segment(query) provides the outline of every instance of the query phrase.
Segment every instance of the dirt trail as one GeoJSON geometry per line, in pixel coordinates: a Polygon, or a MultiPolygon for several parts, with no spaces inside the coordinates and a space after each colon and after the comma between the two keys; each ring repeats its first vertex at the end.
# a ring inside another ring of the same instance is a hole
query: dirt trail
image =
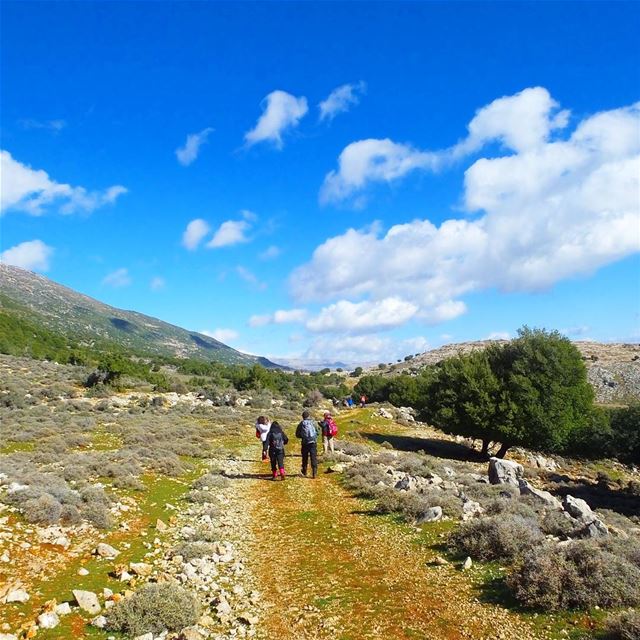
{"type": "MultiPolygon", "coordinates": [[[[429,564],[437,554],[429,545],[419,544],[420,534],[413,528],[367,513],[365,502],[351,497],[340,484],[336,474],[320,473],[316,481],[299,476],[300,457],[290,455],[286,460],[289,476],[285,482],[267,480],[268,464],[247,464],[247,475],[254,477],[245,485],[255,541],[251,554],[251,567],[260,584],[265,610],[258,635],[282,640],[308,638],[353,640],[366,638],[483,639],[516,638],[520,640],[541,638],[526,621],[504,609],[480,602],[470,579],[452,565],[440,566],[429,564]]],[[[298,447],[289,445],[291,453],[298,447]]]]}

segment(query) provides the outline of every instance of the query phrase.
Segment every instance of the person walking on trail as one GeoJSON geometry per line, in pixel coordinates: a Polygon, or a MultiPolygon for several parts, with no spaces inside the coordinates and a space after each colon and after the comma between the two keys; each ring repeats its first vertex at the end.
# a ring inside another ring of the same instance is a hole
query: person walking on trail
{"type": "Polygon", "coordinates": [[[337,425],[330,412],[326,411],[324,414],[324,419],[320,422],[323,438],[323,453],[327,455],[329,448],[333,454],[335,452],[334,445],[334,439],[337,435],[338,431],[337,425]]]}
{"type": "Polygon", "coordinates": [[[308,463],[310,457],[312,472],[312,477],[316,479],[318,466],[317,457],[317,442],[318,432],[315,421],[310,418],[310,412],[305,410],[302,415],[302,420],[298,425],[296,431],[296,437],[301,440],[302,465],[301,470],[303,476],[307,476],[308,463]]]}
{"type": "Polygon", "coordinates": [[[268,448],[268,436],[271,426],[271,422],[264,416],[258,416],[256,423],[256,437],[260,439],[262,444],[262,460],[263,462],[268,460],[268,456],[267,452],[268,448]]]}
{"type": "Polygon", "coordinates": [[[277,480],[278,472],[282,481],[285,481],[285,470],[284,465],[285,447],[288,443],[288,438],[281,426],[276,420],[271,425],[267,440],[268,444],[268,452],[271,465],[272,475],[273,481],[277,480]]]}
{"type": "Polygon", "coordinates": [[[367,399],[365,395],[363,393],[360,398],[360,406],[361,408],[365,408],[366,403],[367,399]]]}

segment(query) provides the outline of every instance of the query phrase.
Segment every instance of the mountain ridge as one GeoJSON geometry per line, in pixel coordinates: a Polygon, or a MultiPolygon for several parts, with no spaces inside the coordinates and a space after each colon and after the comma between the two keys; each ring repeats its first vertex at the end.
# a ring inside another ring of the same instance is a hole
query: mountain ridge
{"type": "Polygon", "coordinates": [[[282,368],[266,358],[242,353],[211,337],[196,331],[191,331],[137,311],[121,309],[107,304],[39,274],[6,264],[0,264],[0,310],[14,315],[23,316],[27,314],[30,321],[37,319],[45,328],[82,341],[90,345],[97,340],[105,340],[134,351],[170,357],[193,358],[236,364],[260,364],[269,368],[282,368]]]}

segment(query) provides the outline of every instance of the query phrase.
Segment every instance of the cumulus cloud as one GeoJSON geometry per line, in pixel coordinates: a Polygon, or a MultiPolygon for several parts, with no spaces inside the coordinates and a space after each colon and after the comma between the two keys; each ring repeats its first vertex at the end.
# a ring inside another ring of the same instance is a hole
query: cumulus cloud
{"type": "Polygon", "coordinates": [[[50,267],[50,259],[54,251],[54,249],[37,238],[36,240],[26,241],[7,249],[0,254],[0,263],[16,266],[25,269],[33,271],[48,271],[50,267]]]}
{"type": "Polygon", "coordinates": [[[132,283],[132,280],[129,273],[127,268],[120,268],[108,274],[103,278],[102,283],[109,286],[116,288],[120,288],[128,286],[132,283]]]}
{"type": "Polygon", "coordinates": [[[554,131],[566,127],[569,120],[569,111],[560,109],[547,90],[541,87],[527,88],[512,96],[501,97],[478,111],[467,127],[468,133],[465,138],[449,148],[433,151],[420,150],[408,144],[398,143],[388,139],[370,139],[353,142],[343,149],[338,159],[338,169],[328,173],[320,190],[320,200],[322,204],[347,200],[374,183],[389,183],[402,178],[414,171],[435,171],[477,151],[489,142],[500,142],[506,149],[521,153],[531,151],[546,144],[554,131]]]}
{"type": "Polygon", "coordinates": [[[245,235],[251,228],[250,223],[246,220],[230,220],[222,223],[214,234],[211,240],[207,243],[207,247],[212,248],[218,248],[248,242],[249,238],[245,235]]]}
{"type": "Polygon", "coordinates": [[[276,310],[273,314],[257,315],[253,315],[249,320],[249,326],[254,327],[264,326],[270,324],[303,323],[307,317],[307,311],[304,309],[290,309],[288,310],[276,310]]]}
{"type": "MultiPolygon", "coordinates": [[[[352,229],[328,240],[315,249],[311,261],[294,271],[289,282],[295,298],[301,301],[345,301],[353,298],[376,303],[390,297],[418,305],[413,318],[435,323],[454,318],[467,310],[461,296],[493,287],[505,292],[543,290],[562,280],[590,274],[601,267],[640,250],[640,103],[585,117],[572,131],[560,136],[557,131],[566,125],[567,117],[544,90],[530,90],[511,100],[500,99],[479,112],[469,126],[468,147],[475,148],[483,140],[499,140],[507,151],[503,156],[478,158],[465,172],[463,201],[466,212],[478,214],[473,218],[449,219],[436,226],[426,218],[393,226],[384,234],[377,227],[361,230],[352,229]],[[531,123],[510,116],[509,107],[522,119],[534,105],[531,123]]],[[[366,183],[369,172],[364,170],[362,183],[366,183]]]]}
{"type": "Polygon", "coordinates": [[[308,111],[307,101],[305,97],[296,97],[284,91],[277,90],[270,93],[263,101],[263,113],[258,120],[255,127],[245,134],[245,142],[248,147],[260,142],[269,142],[279,149],[283,146],[282,136],[286,131],[296,127],[301,119],[308,111]]]}
{"type": "Polygon", "coordinates": [[[353,142],[343,149],[338,159],[338,169],[327,174],[320,192],[320,200],[323,204],[346,199],[374,182],[392,182],[416,170],[436,169],[442,161],[437,154],[420,151],[407,144],[397,143],[388,139],[369,139],[353,142]]]}
{"type": "Polygon", "coordinates": [[[366,85],[362,80],[358,83],[354,84],[345,84],[333,90],[327,98],[319,103],[318,107],[320,111],[320,121],[331,120],[339,113],[348,111],[353,106],[358,104],[361,96],[366,89],[366,85]]]}
{"type": "Polygon", "coordinates": [[[187,166],[191,164],[197,159],[201,146],[206,143],[209,136],[215,129],[208,127],[197,133],[187,135],[187,137],[184,145],[175,151],[178,162],[184,166],[187,166]]]}
{"type": "Polygon", "coordinates": [[[199,332],[207,336],[226,344],[235,340],[239,337],[239,333],[233,329],[223,328],[218,328],[213,331],[203,330],[199,332]]]}
{"type": "Polygon", "coordinates": [[[115,202],[120,195],[127,193],[127,189],[120,185],[115,185],[101,191],[90,191],[80,186],[75,187],[52,180],[44,170],[36,170],[14,159],[8,151],[2,150],[0,154],[0,171],[2,188],[0,190],[0,213],[10,209],[22,211],[35,216],[42,215],[47,207],[56,202],[59,206],[59,211],[64,214],[71,214],[77,212],[91,212],[98,208],[115,202]]]}
{"type": "Polygon", "coordinates": [[[182,242],[183,246],[190,250],[195,250],[206,235],[210,232],[210,228],[207,222],[202,219],[195,219],[189,222],[184,232],[183,231],[182,242]]]}
{"type": "Polygon", "coordinates": [[[416,315],[418,308],[416,304],[394,297],[390,297],[379,300],[355,303],[345,300],[340,301],[321,310],[319,314],[309,320],[306,324],[307,329],[313,332],[324,333],[371,333],[382,330],[390,329],[404,324],[416,315]]]}

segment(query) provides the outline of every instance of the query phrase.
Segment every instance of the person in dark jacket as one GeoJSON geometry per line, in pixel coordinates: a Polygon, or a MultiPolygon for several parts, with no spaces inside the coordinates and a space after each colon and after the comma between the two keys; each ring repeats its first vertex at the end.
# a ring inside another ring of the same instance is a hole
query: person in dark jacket
{"type": "Polygon", "coordinates": [[[317,444],[318,430],[315,421],[311,419],[309,411],[305,410],[302,415],[302,420],[298,425],[296,431],[296,437],[301,440],[302,467],[301,469],[302,475],[306,476],[308,466],[309,458],[311,459],[312,477],[316,479],[318,466],[317,457],[317,444]]]}
{"type": "Polygon", "coordinates": [[[271,426],[268,436],[268,449],[273,479],[276,480],[279,472],[282,481],[285,479],[284,457],[285,457],[285,447],[288,443],[288,438],[279,423],[274,421],[271,426]]]}

